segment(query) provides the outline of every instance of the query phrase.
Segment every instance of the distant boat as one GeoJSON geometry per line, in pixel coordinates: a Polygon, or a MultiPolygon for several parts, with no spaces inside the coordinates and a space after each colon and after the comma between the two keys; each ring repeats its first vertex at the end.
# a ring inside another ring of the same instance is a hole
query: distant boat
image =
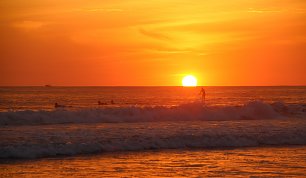
{"type": "Polygon", "coordinates": [[[50,85],[45,85],[45,87],[53,87],[50,85]]]}

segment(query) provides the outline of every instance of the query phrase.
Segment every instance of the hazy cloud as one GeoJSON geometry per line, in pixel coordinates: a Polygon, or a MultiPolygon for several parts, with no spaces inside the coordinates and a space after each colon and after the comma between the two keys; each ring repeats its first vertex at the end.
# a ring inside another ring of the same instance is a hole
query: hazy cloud
{"type": "Polygon", "coordinates": [[[32,30],[37,29],[43,26],[44,24],[45,23],[38,21],[34,21],[27,20],[23,21],[14,23],[13,24],[14,27],[23,29],[28,30],[32,30]]]}
{"type": "Polygon", "coordinates": [[[139,32],[144,35],[155,39],[162,40],[170,40],[172,39],[168,36],[161,33],[156,32],[152,31],[150,31],[143,29],[142,30],[140,27],[139,32]]]}
{"type": "Polygon", "coordinates": [[[79,9],[80,11],[93,12],[122,12],[123,10],[124,9],[116,8],[90,8],[86,9],[79,9]]]}
{"type": "Polygon", "coordinates": [[[246,12],[257,13],[278,13],[284,11],[282,10],[265,9],[260,9],[248,8],[250,9],[246,12]]]}

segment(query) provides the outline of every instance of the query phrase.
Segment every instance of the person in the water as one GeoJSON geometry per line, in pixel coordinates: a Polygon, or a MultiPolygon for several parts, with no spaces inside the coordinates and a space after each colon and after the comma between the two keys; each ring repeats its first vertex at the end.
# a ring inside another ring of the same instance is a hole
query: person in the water
{"type": "Polygon", "coordinates": [[[98,105],[106,105],[108,104],[104,102],[98,101],[98,105]]]}
{"type": "Polygon", "coordinates": [[[201,92],[200,90],[201,97],[202,101],[201,99],[202,104],[205,104],[205,100],[206,94],[205,90],[202,86],[201,92]]]}
{"type": "Polygon", "coordinates": [[[64,105],[60,105],[57,103],[55,103],[54,107],[57,108],[63,108],[67,106],[64,105]]]}

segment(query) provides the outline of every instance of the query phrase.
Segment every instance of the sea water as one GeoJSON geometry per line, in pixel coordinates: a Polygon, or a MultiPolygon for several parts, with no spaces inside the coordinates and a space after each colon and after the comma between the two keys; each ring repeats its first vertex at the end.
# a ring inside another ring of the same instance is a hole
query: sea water
{"type": "Polygon", "coordinates": [[[248,148],[224,149],[191,149],[152,150],[137,152],[117,152],[92,155],[82,155],[70,157],[55,157],[31,160],[8,160],[0,165],[0,177],[96,177],[301,177],[305,177],[306,163],[306,151],[305,147],[294,147],[288,146],[286,147],[264,147],[258,148],[254,147],[248,148]]]}
{"type": "MultiPolygon", "coordinates": [[[[201,87],[0,87],[0,111],[4,111],[41,110],[54,110],[54,104],[57,103],[63,105],[70,106],[65,108],[67,110],[93,108],[101,108],[101,106],[96,106],[98,101],[109,104],[112,99],[115,104],[108,107],[121,107],[134,106],[138,107],[149,106],[177,106],[181,104],[191,103],[200,101],[201,97],[200,95],[201,87]]],[[[206,91],[206,105],[211,106],[234,106],[243,105],[251,101],[260,101],[268,103],[279,102],[283,102],[286,104],[299,104],[304,105],[306,100],[306,87],[300,87],[295,87],[204,87],[206,91]]]]}
{"type": "MultiPolygon", "coordinates": [[[[69,164],[70,159],[76,161],[77,165],[71,164],[69,169],[76,171],[70,175],[77,176],[83,176],[82,171],[75,166],[81,164],[86,165],[90,162],[94,162],[100,165],[91,165],[90,169],[98,166],[101,174],[106,170],[117,176],[142,175],[143,167],[139,168],[140,163],[150,164],[151,176],[160,171],[160,175],[185,176],[196,168],[194,176],[198,175],[209,176],[212,171],[218,170],[220,176],[234,173],[226,170],[235,168],[222,165],[221,155],[230,155],[230,160],[237,161],[236,166],[246,166],[237,169],[237,175],[246,175],[250,170],[256,167],[269,167],[270,174],[264,171],[260,173],[250,172],[250,175],[302,176],[305,170],[306,120],[306,87],[205,87],[207,95],[205,103],[201,102],[200,87],[193,88],[175,87],[0,87],[0,156],[1,160],[0,171],[1,176],[21,176],[13,170],[17,170],[27,173],[27,166],[33,167],[33,159],[53,166],[36,170],[36,174],[44,169],[51,169],[56,172],[64,169],[57,166],[60,162],[69,164]],[[221,163],[212,167],[208,165],[213,158],[221,163]],[[107,165],[107,159],[112,160],[114,167],[107,165]],[[54,108],[54,103],[64,106],[59,108],[54,108]],[[131,160],[140,161],[136,164],[130,164],[131,160]],[[167,166],[174,166],[171,173],[167,166]],[[274,152],[280,152],[285,155],[279,155],[274,152]],[[275,174],[279,171],[285,174],[275,174]],[[196,164],[191,168],[187,166],[196,164]],[[132,166],[127,168],[126,164],[132,166]],[[98,101],[104,104],[99,105],[98,101]],[[291,164],[296,161],[296,165],[291,164]],[[255,159],[255,162],[249,161],[255,159]],[[168,161],[167,165],[163,164],[168,161]]],[[[28,174],[36,175],[33,168],[28,174]]],[[[218,176],[218,172],[214,172],[213,176],[218,176]]]]}

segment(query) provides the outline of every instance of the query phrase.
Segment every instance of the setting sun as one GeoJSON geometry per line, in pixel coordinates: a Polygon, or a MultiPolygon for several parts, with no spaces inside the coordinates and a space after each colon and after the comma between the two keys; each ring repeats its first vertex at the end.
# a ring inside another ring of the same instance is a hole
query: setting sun
{"type": "Polygon", "coordinates": [[[197,86],[197,80],[194,76],[190,75],[185,76],[182,80],[182,85],[185,87],[193,87],[197,86]]]}
{"type": "Polygon", "coordinates": [[[18,177],[21,173],[26,177],[62,177],[66,176],[81,177],[157,177],[221,177],[225,176],[250,177],[304,177],[306,170],[306,0],[81,0],[0,0],[0,87],[0,177],[18,177]]]}

